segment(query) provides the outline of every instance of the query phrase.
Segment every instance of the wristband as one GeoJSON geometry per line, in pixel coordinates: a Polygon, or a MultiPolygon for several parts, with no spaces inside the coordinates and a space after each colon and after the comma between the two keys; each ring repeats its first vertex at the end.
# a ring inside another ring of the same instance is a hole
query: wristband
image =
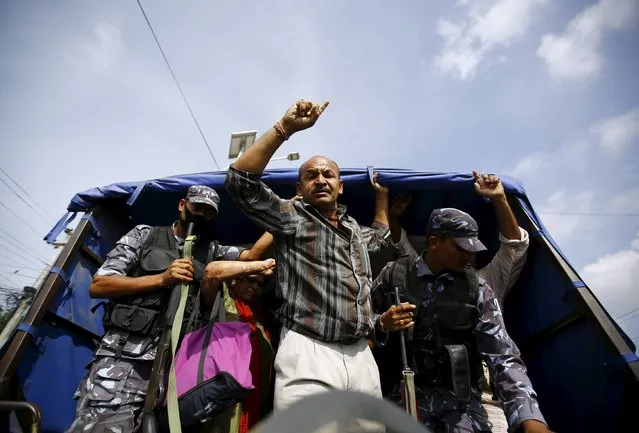
{"type": "Polygon", "coordinates": [[[274,125],[274,128],[278,136],[279,136],[285,141],[289,139],[289,137],[279,121],[274,125]]]}

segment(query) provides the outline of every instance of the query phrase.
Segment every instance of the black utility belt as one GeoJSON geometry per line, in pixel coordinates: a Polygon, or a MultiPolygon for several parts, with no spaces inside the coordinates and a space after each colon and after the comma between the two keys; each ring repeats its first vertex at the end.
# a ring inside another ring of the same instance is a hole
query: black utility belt
{"type": "Polygon", "coordinates": [[[110,326],[130,332],[135,333],[151,335],[159,323],[161,312],[157,310],[147,308],[136,305],[122,304],[115,304],[111,311],[109,321],[110,326]]]}

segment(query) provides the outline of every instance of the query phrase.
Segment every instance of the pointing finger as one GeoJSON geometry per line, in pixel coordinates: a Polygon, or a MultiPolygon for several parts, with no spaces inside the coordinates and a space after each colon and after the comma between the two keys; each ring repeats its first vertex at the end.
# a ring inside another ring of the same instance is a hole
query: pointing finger
{"type": "Polygon", "coordinates": [[[324,110],[328,107],[329,103],[329,102],[327,99],[319,108],[319,113],[322,114],[324,110]]]}

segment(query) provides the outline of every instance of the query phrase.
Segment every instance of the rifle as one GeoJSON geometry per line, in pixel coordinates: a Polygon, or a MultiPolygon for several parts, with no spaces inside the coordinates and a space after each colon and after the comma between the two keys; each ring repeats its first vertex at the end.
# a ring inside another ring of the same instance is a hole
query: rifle
{"type": "MultiPolygon", "coordinates": [[[[153,364],[143,410],[142,433],[158,433],[158,422],[155,411],[157,404],[161,401],[164,396],[166,391],[164,383],[169,363],[173,361],[173,354],[171,348],[173,324],[180,303],[183,284],[188,287],[188,283],[181,283],[175,285],[172,290],[165,315],[164,323],[165,327],[159,340],[155,359],[153,364]]],[[[194,224],[189,222],[186,238],[191,238],[194,224]]],[[[188,251],[185,244],[183,258],[190,258],[191,252],[189,247],[188,251]]],[[[181,327],[181,322],[177,325],[181,327]]]]}
{"type": "MultiPolygon", "coordinates": [[[[415,373],[409,368],[407,356],[405,337],[405,330],[400,330],[400,338],[401,352],[403,364],[401,386],[401,390],[402,402],[404,402],[406,413],[416,419],[418,418],[417,411],[417,406],[414,379],[415,373]]],[[[401,305],[401,301],[398,287],[395,287],[395,298],[397,306],[401,305]]]]}

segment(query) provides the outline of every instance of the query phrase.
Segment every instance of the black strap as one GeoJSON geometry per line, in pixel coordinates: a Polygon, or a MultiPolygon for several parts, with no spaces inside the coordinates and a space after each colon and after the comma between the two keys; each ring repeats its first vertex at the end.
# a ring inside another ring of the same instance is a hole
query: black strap
{"type": "Polygon", "coordinates": [[[207,324],[205,336],[203,340],[198,364],[197,381],[198,385],[204,381],[203,376],[203,372],[207,349],[209,344],[213,328],[216,322],[220,321],[222,322],[226,321],[226,313],[224,305],[224,301],[223,286],[218,291],[213,305],[209,319],[209,323],[207,324]]]}
{"type": "Polygon", "coordinates": [[[471,394],[470,371],[470,367],[468,351],[465,345],[461,344],[456,345],[446,345],[445,348],[448,353],[449,357],[453,390],[460,401],[467,402],[470,400],[471,394]]]}
{"type": "Polygon", "coordinates": [[[224,283],[219,289],[216,296],[211,312],[209,319],[209,323],[222,322],[226,322],[226,312],[224,302],[224,283]]]}
{"type": "Polygon", "coordinates": [[[122,355],[123,350],[128,340],[129,335],[129,331],[122,331],[122,329],[119,333],[118,338],[117,345],[115,349],[116,354],[116,358],[120,358],[122,355]]]}
{"type": "Polygon", "coordinates": [[[473,305],[477,304],[479,293],[479,279],[477,271],[469,266],[464,269],[468,283],[468,303],[473,305]]]}

